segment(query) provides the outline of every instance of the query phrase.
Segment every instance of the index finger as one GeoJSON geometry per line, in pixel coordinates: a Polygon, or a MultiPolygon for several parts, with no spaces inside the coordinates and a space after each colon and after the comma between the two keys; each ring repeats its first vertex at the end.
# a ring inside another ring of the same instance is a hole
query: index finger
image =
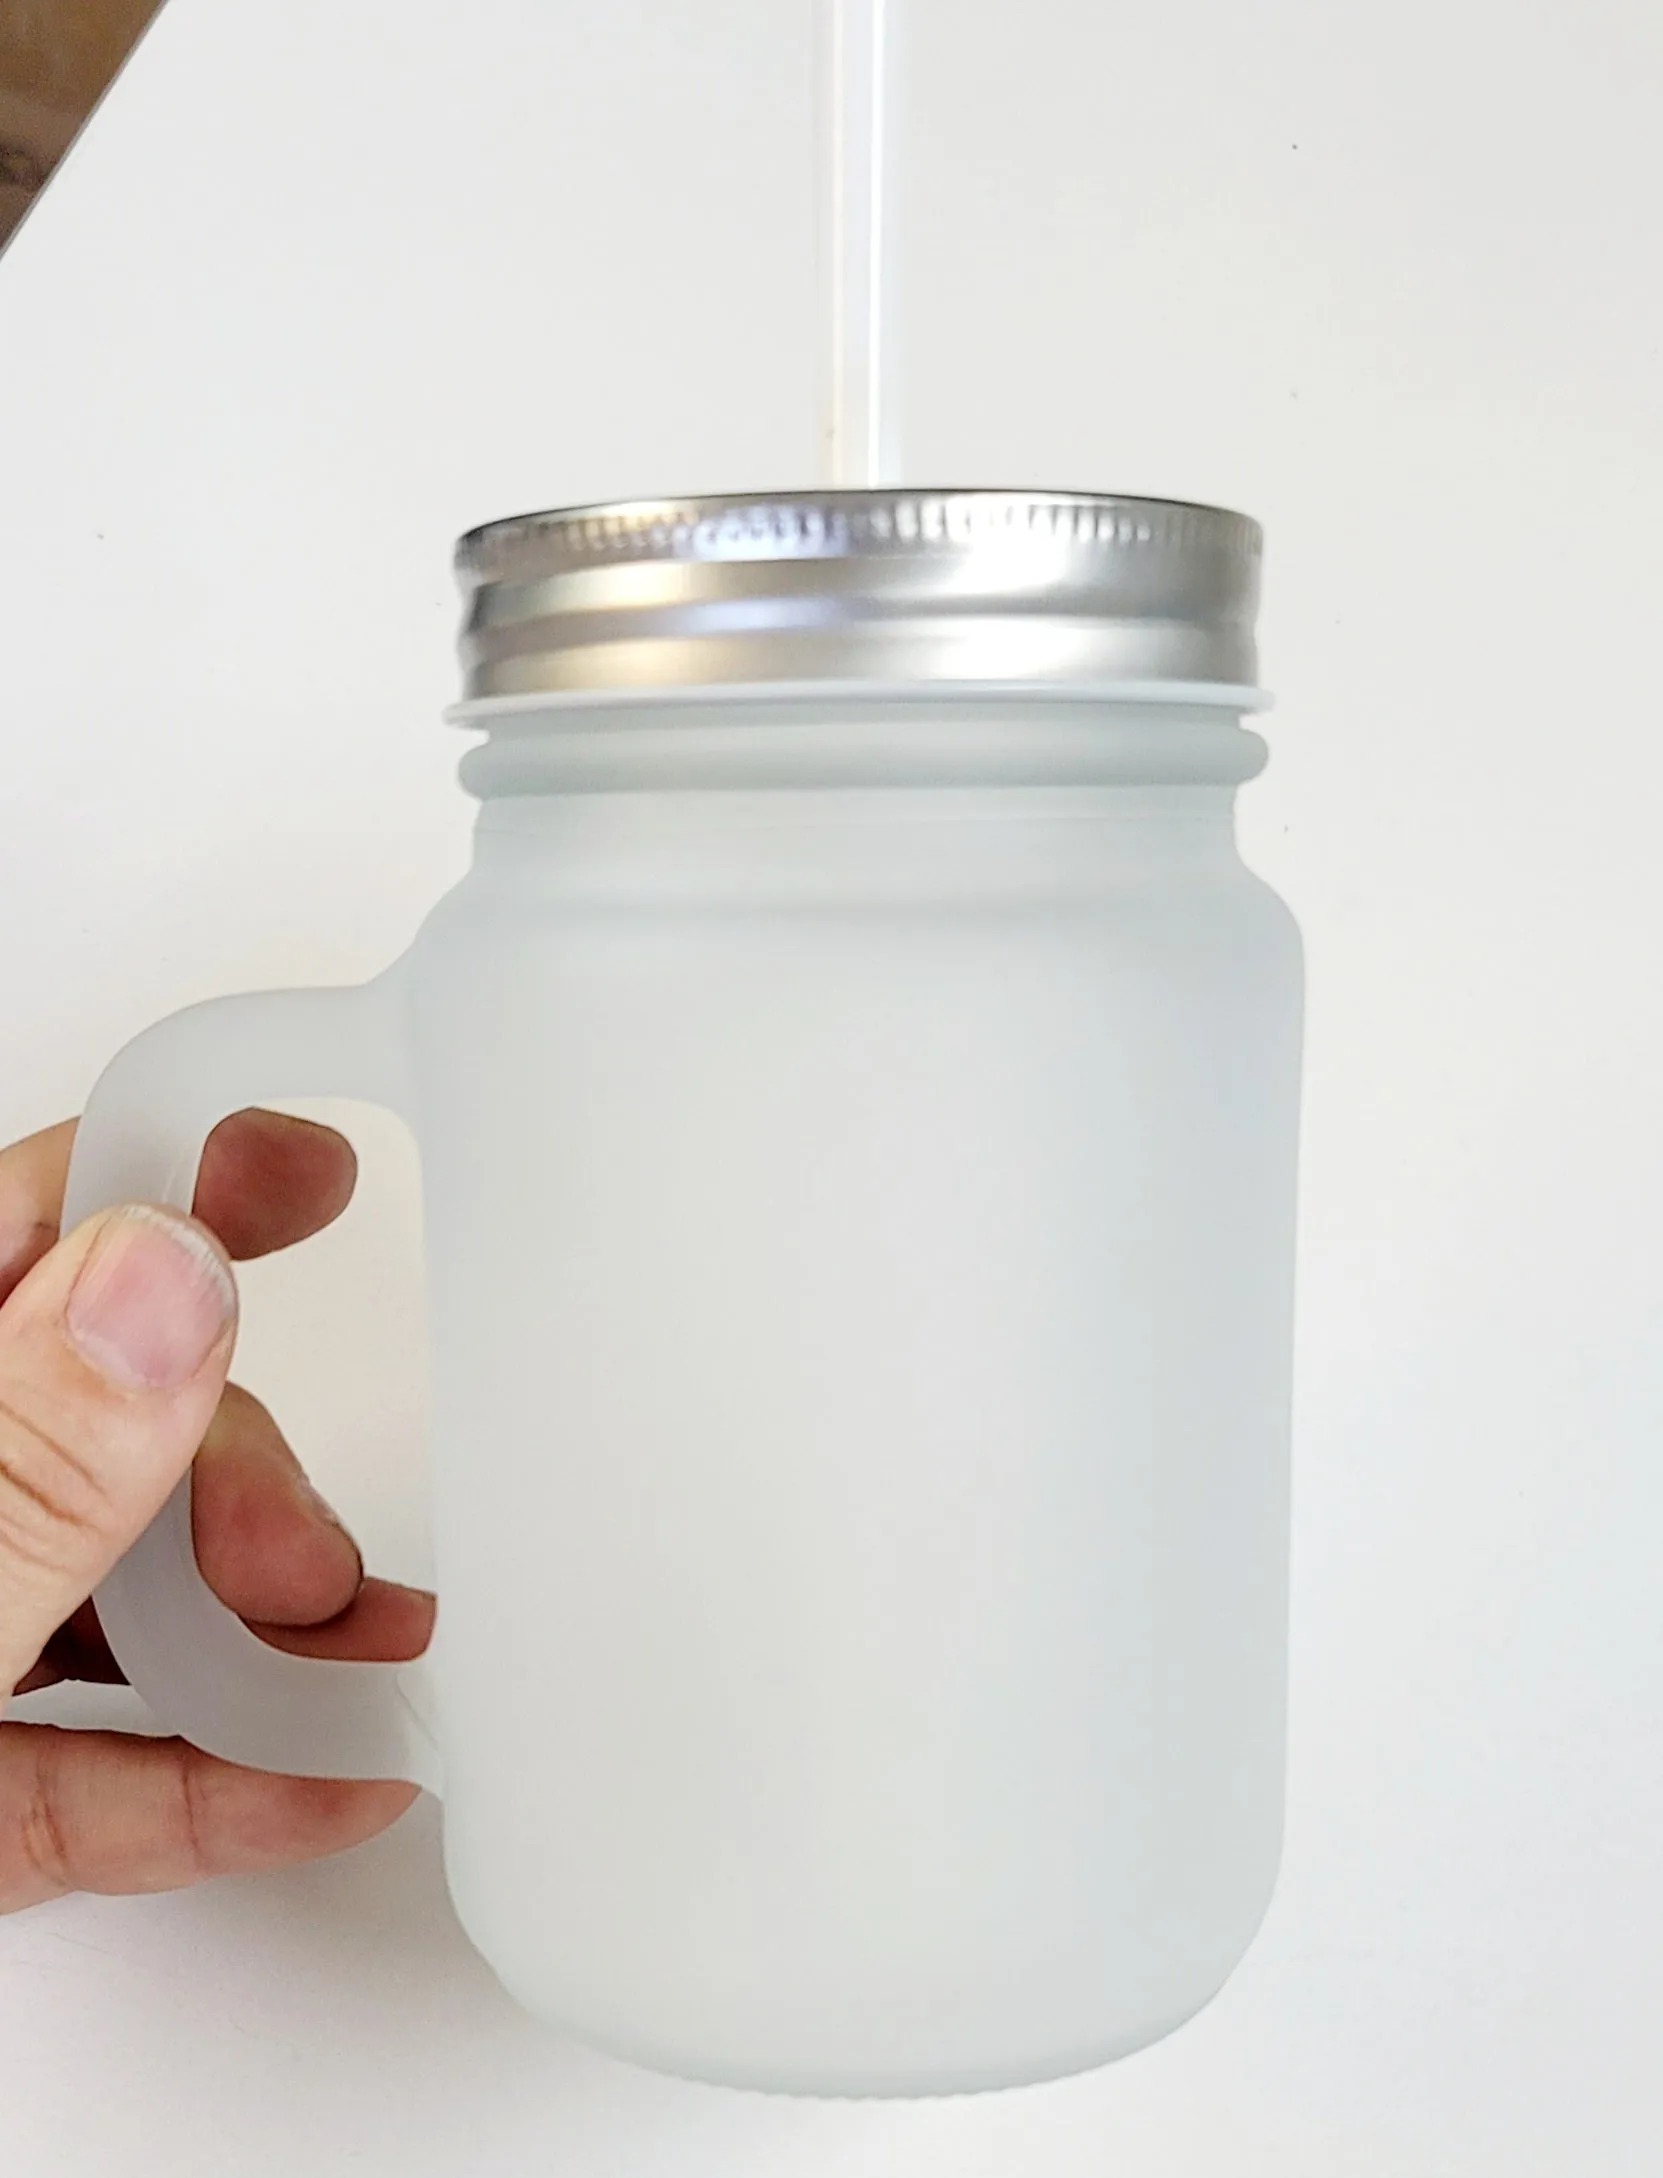
{"type": "MultiPolygon", "coordinates": [[[[349,1143],[333,1129],[287,1115],[251,1108],[224,1119],[207,1139],[193,1208],[195,1215],[218,1235],[230,1254],[243,1260],[285,1247],[329,1225],[348,1204],[356,1180],[356,1157],[349,1143]]],[[[0,1151],[0,1301],[56,1241],[76,1121],[70,1120],[44,1130],[0,1151]]]]}

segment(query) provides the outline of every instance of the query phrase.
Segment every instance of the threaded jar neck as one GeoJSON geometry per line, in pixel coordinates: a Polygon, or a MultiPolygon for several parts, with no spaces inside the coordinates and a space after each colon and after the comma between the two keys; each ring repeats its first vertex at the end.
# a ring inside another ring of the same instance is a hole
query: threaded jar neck
{"type": "Polygon", "coordinates": [[[1266,745],[1233,708],[1210,706],[959,694],[898,700],[847,696],[775,701],[628,704],[521,711],[470,721],[488,736],[462,759],[461,784],[481,801],[524,795],[767,789],[1187,785],[1233,788],[1256,775],[1266,762],[1266,745]]]}

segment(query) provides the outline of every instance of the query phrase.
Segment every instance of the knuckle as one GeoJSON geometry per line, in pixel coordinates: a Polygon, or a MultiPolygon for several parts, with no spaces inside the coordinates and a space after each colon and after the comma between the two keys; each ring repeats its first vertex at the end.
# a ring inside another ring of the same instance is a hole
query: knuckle
{"type": "Polygon", "coordinates": [[[134,1893],[176,1889],[222,1871],[223,1856],[214,1851],[216,1765],[181,1740],[139,1740],[85,1733],[42,1724],[7,1724],[0,1740],[0,1916],[75,1892],[134,1893]]]}
{"type": "Polygon", "coordinates": [[[112,1529],[112,1501],[94,1466],[68,1443],[8,1401],[0,1397],[0,1545],[25,1563],[53,1569],[78,1562],[89,1544],[104,1543],[112,1529]]]}
{"type": "Polygon", "coordinates": [[[35,1897],[60,1895],[74,1887],[70,1872],[71,1855],[63,1824],[60,1801],[61,1739],[57,1731],[47,1728],[33,1738],[34,1759],[14,1830],[15,1845],[25,1885],[35,1897]]]}
{"type": "Polygon", "coordinates": [[[180,1743],[180,1758],[174,1767],[175,1789],[172,1795],[171,1827],[176,1858],[189,1880],[203,1880],[217,1872],[209,1844],[213,1829],[208,1801],[207,1772],[195,1750],[180,1743]]]}

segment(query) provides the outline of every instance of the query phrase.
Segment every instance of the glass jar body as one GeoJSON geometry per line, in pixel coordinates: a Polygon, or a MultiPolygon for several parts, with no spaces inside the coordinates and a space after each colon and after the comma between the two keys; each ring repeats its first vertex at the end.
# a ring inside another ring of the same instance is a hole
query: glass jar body
{"type": "Polygon", "coordinates": [[[647,748],[569,724],[486,751],[476,868],[428,922],[406,967],[431,1266],[441,1638],[435,1654],[450,1883],[467,1929],[513,1993],[538,2016],[620,2054],[708,2080],[821,2093],[925,2093],[1002,2086],[1085,2068],[1153,2040],[1207,2001],[1245,1948],[1270,1896],[1281,1829],[1289,1377],[1301,970],[1293,922],[1235,851],[1232,798],[1260,746],[1229,719],[1172,720],[1110,708],[1065,723],[1075,754],[1053,762],[1017,719],[908,724],[869,720],[864,758],[810,731],[794,779],[778,739],[719,713],[647,748]]]}

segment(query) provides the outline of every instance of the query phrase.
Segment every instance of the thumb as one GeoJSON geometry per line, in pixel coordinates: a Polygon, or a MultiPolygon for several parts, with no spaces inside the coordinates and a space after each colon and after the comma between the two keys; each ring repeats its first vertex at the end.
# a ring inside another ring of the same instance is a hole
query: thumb
{"type": "Polygon", "coordinates": [[[147,1525],[189,1464],[208,1426],[222,1391],[235,1332],[237,1295],[226,1256],[206,1228],[173,1211],[138,1205],[106,1212],[78,1227],[33,1268],[0,1310],[0,1706],[35,1660],[44,1644],[147,1525]]]}

